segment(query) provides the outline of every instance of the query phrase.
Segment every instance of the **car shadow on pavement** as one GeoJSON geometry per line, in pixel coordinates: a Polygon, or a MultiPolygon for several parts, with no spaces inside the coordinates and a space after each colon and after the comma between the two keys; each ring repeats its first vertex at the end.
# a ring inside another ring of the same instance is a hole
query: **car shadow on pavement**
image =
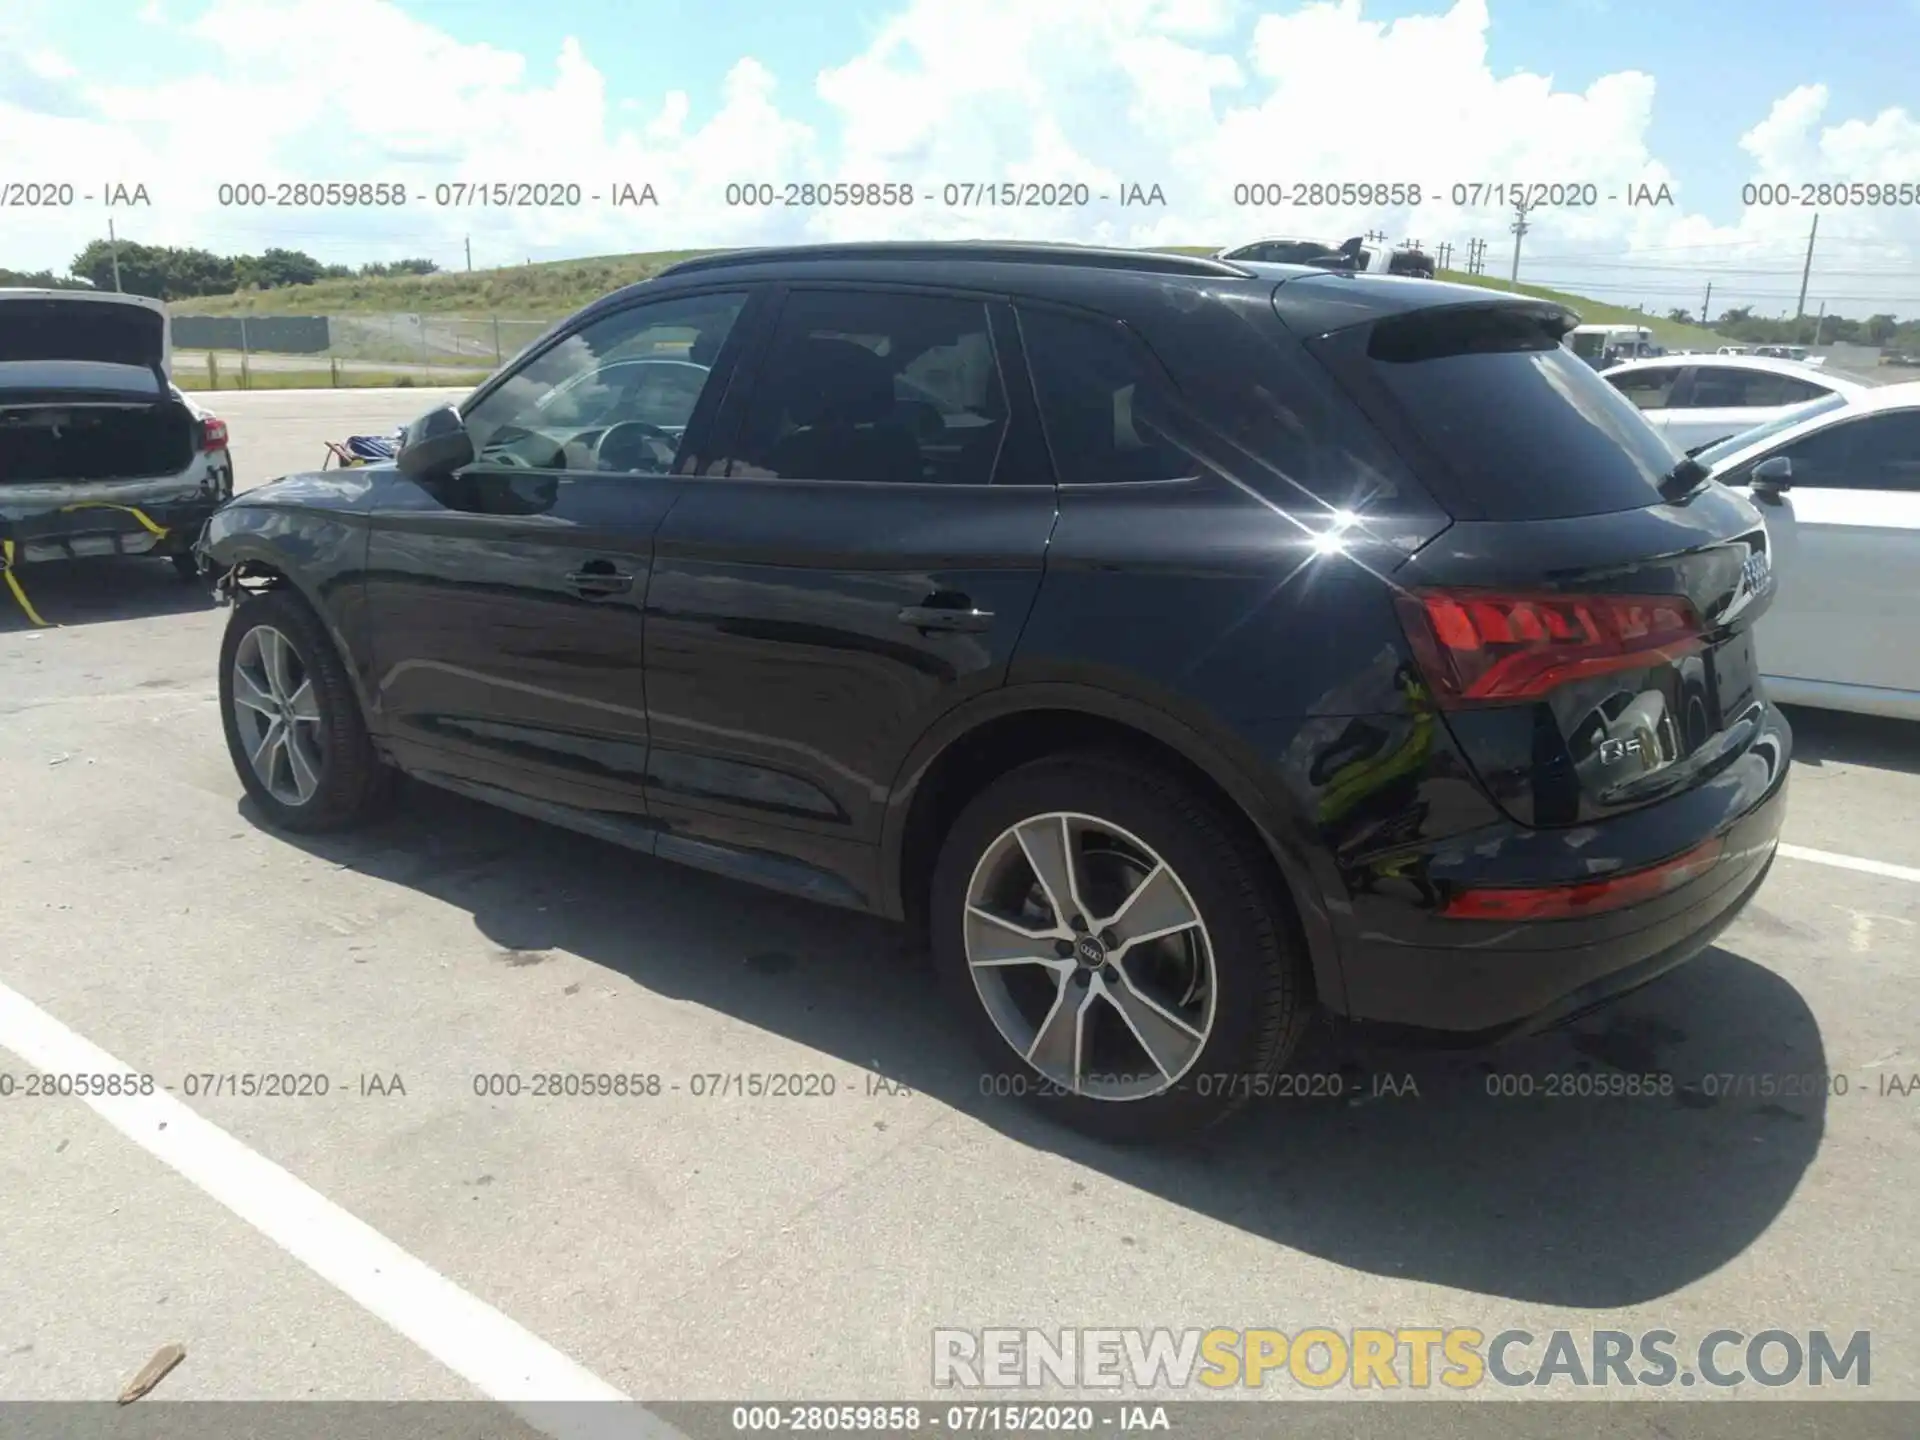
{"type": "MultiPolygon", "coordinates": [[[[169,560],[147,556],[125,556],[49,561],[21,567],[15,574],[33,608],[49,626],[72,626],[194,612],[214,608],[211,586],[183,581],[169,560]]],[[[36,629],[10,590],[0,585],[0,634],[36,629]]]]}
{"type": "Polygon", "coordinates": [[[1825,1072],[1821,1032],[1803,999],[1780,977],[1726,945],[1568,1029],[1489,1051],[1428,1052],[1360,1047],[1322,1025],[1295,1056],[1293,1074],[1337,1076],[1314,1087],[1338,1097],[1265,1099],[1216,1132],[1168,1149],[1123,1149],[1078,1137],[1014,1101],[985,1094],[977,1062],[934,982],[930,963],[903,928],[635,854],[411,783],[398,816],[372,831],[346,837],[286,837],[312,854],[464,909],[510,964],[539,964],[543,951],[561,949],[627,977],[649,991],[708,1007],[940,1100],[1008,1136],[1289,1248],[1370,1273],[1551,1305],[1613,1309],[1669,1295],[1732,1260],[1768,1229],[1808,1170],[1826,1125],[1824,1090],[1806,1096],[1791,1078],[1825,1072]]]}
{"type": "Polygon", "coordinates": [[[1878,716],[1785,707],[1794,732],[1794,764],[1818,767],[1829,762],[1920,775],[1920,723],[1878,716]]]}

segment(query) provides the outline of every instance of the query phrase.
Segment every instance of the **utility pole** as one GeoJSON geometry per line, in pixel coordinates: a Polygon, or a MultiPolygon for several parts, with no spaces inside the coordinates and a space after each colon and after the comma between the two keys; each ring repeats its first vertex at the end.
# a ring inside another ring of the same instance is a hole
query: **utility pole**
{"type": "Polygon", "coordinates": [[[1700,314],[1700,324],[1704,327],[1710,325],[1711,314],[1710,309],[1712,282],[1708,280],[1700,314]]]}
{"type": "Polygon", "coordinates": [[[1818,216],[1816,212],[1812,222],[1804,264],[1802,280],[1795,315],[1796,320],[1803,318],[1815,238],[1817,234],[1818,216]]]}
{"type": "Polygon", "coordinates": [[[118,254],[117,237],[113,220],[109,219],[109,236],[114,290],[119,293],[122,289],[118,254]]]}
{"type": "Polygon", "coordinates": [[[1521,252],[1522,237],[1530,228],[1527,218],[1530,208],[1524,200],[1516,202],[1514,206],[1515,218],[1509,227],[1515,238],[1510,283],[1517,284],[1521,252]]]}
{"type": "Polygon", "coordinates": [[[465,248],[466,270],[472,272],[471,244],[470,235],[465,238],[465,248]]]}
{"type": "Polygon", "coordinates": [[[1821,342],[1822,333],[1824,328],[1824,321],[1826,302],[1821,302],[1811,346],[1818,347],[1821,342]]]}

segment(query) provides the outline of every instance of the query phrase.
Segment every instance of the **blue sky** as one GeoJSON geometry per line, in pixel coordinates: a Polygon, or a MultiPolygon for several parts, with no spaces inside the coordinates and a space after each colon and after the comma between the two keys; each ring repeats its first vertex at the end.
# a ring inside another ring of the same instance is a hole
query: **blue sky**
{"type": "MultiPolygon", "coordinates": [[[[132,228],[176,244],[191,232],[217,250],[281,241],[347,261],[429,251],[445,265],[472,238],[484,263],[686,243],[731,243],[841,232],[854,220],[744,217],[717,207],[721,178],[839,178],[908,169],[919,182],[1081,173],[1166,180],[1176,202],[1157,229],[1122,216],[1020,217],[1054,237],[1199,244],[1310,227],[1410,229],[1432,239],[1486,238],[1502,271],[1510,248],[1505,214],[1238,214],[1224,207],[1225,177],[1311,164],[1308,178],[1671,181],[1680,204],[1657,216],[1539,216],[1523,278],[1588,281],[1609,299],[1679,305],[1717,267],[1731,304],[1747,293],[1764,312],[1790,303],[1807,214],[1751,215],[1739,202],[1747,178],[1920,181],[1920,117],[1883,113],[1920,100],[1910,57],[1920,53],[1920,2],[1752,0],[1341,0],[1320,9],[1276,0],[972,0],[576,0],[561,7],[486,0],[11,0],[0,20],[0,81],[0,128],[32,132],[26,154],[72,156],[74,167],[145,166],[167,192],[132,228]],[[404,130],[408,154],[437,157],[409,175],[543,172],[555,165],[661,177],[674,222],[647,227],[613,216],[241,215],[211,204],[216,179],[381,178],[404,130]],[[658,126],[673,91],[684,96],[684,119],[658,126]],[[1498,83],[1522,72],[1543,78],[1531,89],[1498,83]],[[516,74],[490,69],[505,55],[525,62],[516,74]]],[[[1920,312],[1920,278],[1903,280],[1920,239],[1920,209],[1825,215],[1822,289],[1839,313],[1920,312]]],[[[59,263],[99,217],[31,215],[0,241],[0,264],[59,263]]],[[[955,234],[984,220],[945,216],[934,231],[955,234]]]]}
{"type": "MultiPolygon", "coordinates": [[[[1738,191],[1709,184],[1719,174],[1748,168],[1738,137],[1775,99],[1802,84],[1826,83],[1850,115],[1866,117],[1889,107],[1920,102],[1920,5],[1896,0],[1779,0],[1492,0],[1488,61],[1496,75],[1525,70],[1551,75],[1561,88],[1579,90],[1607,73],[1644,69],[1660,83],[1649,140],[1681,181],[1713,193],[1699,208],[1724,224],[1738,219],[1738,191]]],[[[618,91],[636,96],[685,88],[701,108],[712,104],[725,71],[744,53],[756,54],[776,69],[790,112],[814,124],[828,117],[808,90],[809,77],[865,47],[894,6],[826,0],[800,6],[780,0],[573,0],[557,12],[511,0],[407,0],[406,10],[471,38],[536,55],[554,48],[557,20],[578,37],[618,91]]],[[[1382,22],[1444,8],[1415,0],[1369,0],[1364,16],[1382,22]]],[[[1297,6],[1243,5],[1242,35],[1258,14],[1297,6]]]]}

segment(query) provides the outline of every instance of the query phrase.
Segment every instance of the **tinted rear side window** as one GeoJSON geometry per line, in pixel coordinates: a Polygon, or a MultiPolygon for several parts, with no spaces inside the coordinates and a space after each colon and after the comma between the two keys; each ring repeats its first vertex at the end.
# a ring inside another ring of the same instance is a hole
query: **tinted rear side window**
{"type": "Polygon", "coordinates": [[[1167,385],[1136,343],[1115,323],[1023,308],[1018,319],[1058,480],[1065,484],[1155,481],[1191,477],[1199,472],[1194,458],[1165,432],[1171,397],[1167,385]]]}
{"type": "Polygon", "coordinates": [[[1463,517],[1503,520],[1557,519],[1622,511],[1662,503],[1658,487],[1680,457],[1625,397],[1561,342],[1559,324],[1550,313],[1512,305],[1465,305],[1414,312],[1335,332],[1310,344],[1421,472],[1432,471],[1431,486],[1463,517]]]}

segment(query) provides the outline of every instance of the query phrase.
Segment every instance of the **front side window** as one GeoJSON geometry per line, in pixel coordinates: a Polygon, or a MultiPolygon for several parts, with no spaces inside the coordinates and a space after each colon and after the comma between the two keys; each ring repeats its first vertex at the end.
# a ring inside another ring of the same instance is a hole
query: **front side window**
{"type": "Polygon", "coordinates": [[[796,291],[786,300],[752,387],[729,475],[761,478],[984,485],[992,480],[1010,417],[985,303],[956,297],[848,290],[796,291]]]}
{"type": "Polygon", "coordinates": [[[1920,492],[1920,411],[1904,410],[1871,417],[1859,423],[1855,452],[1860,488],[1912,492],[1920,492]]]}
{"type": "Polygon", "coordinates": [[[1791,485],[1796,488],[1920,491],[1920,411],[1897,411],[1836,424],[1778,450],[1792,463],[1791,485]]]}
{"type": "Polygon", "coordinates": [[[463,415],[480,464],[546,470],[583,470],[664,474],[674,469],[684,432],[707,382],[711,365],[747,301],[743,293],[682,296],[604,315],[538,355],[463,415]]]}

